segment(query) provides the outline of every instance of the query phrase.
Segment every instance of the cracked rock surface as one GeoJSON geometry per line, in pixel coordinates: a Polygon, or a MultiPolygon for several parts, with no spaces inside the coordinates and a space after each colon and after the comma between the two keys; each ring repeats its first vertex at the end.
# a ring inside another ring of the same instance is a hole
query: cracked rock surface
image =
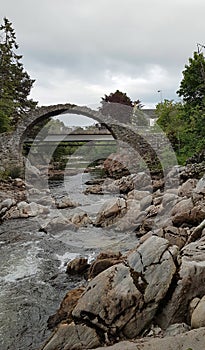
{"type": "MultiPolygon", "coordinates": [[[[142,276],[146,284],[144,295],[144,299],[145,303],[155,302],[157,308],[159,302],[165,295],[171,283],[173,275],[176,271],[176,267],[173,258],[173,252],[171,253],[169,249],[169,242],[162,238],[153,236],[148,239],[140,246],[136,252],[131,253],[128,257],[128,262],[130,266],[134,271],[142,276]]],[[[176,247],[174,254],[176,256],[178,251],[176,247]]]]}
{"type": "Polygon", "coordinates": [[[132,277],[130,274],[130,268],[121,263],[109,268],[101,273],[92,280],[79,300],[73,312],[73,316],[76,321],[83,321],[95,326],[112,335],[116,334],[116,332],[122,329],[129,321],[131,317],[135,314],[136,310],[141,308],[143,304],[143,298],[142,294],[135,285],[132,277]]]}
{"type": "Polygon", "coordinates": [[[71,324],[62,324],[59,326],[49,342],[42,348],[45,350],[55,350],[59,349],[68,350],[81,350],[91,348],[95,348],[100,345],[100,342],[97,334],[94,329],[81,324],[77,325],[72,322],[71,324]]]}
{"type": "Polygon", "coordinates": [[[195,242],[189,244],[185,246],[182,250],[180,255],[178,259],[181,265],[180,266],[178,274],[178,280],[175,288],[167,303],[164,307],[162,312],[157,316],[158,324],[164,329],[171,324],[178,322],[183,322],[184,318],[187,313],[188,302],[197,296],[203,296],[205,293],[205,283],[204,285],[205,277],[205,236],[199,240],[195,242]]]}
{"type": "Polygon", "coordinates": [[[111,346],[105,347],[100,347],[95,350],[105,350],[103,349],[112,350],[169,350],[187,350],[191,349],[196,350],[204,350],[205,328],[200,328],[183,334],[172,336],[167,337],[160,339],[161,338],[151,339],[143,339],[132,341],[123,341],[111,346]]]}
{"type": "Polygon", "coordinates": [[[136,337],[146,326],[150,324],[156,313],[160,302],[165,296],[169,288],[176,270],[175,260],[178,250],[175,246],[170,247],[169,243],[166,239],[155,236],[150,236],[135,249],[129,252],[127,259],[125,258],[120,262],[108,268],[100,273],[90,281],[82,294],[79,298],[72,312],[72,323],[64,325],[63,322],[42,350],[52,350],[81,349],[83,344],[83,349],[92,348],[89,344],[90,334],[92,334],[94,345],[98,341],[102,344],[110,344],[115,339],[123,339],[136,337]],[[80,328],[81,342],[77,335],[80,328]],[[61,343],[60,336],[62,339],[62,345],[61,343]]]}

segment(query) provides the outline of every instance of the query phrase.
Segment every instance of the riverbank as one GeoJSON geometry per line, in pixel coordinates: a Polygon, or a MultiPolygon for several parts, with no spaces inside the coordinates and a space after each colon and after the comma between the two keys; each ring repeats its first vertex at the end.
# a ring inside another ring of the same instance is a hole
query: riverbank
{"type": "MultiPolygon", "coordinates": [[[[201,349],[204,342],[204,330],[191,331],[205,326],[204,310],[205,290],[204,282],[205,272],[205,257],[204,253],[205,241],[205,181],[201,174],[204,170],[203,165],[172,169],[165,180],[157,179],[151,182],[155,189],[151,195],[150,180],[145,173],[128,176],[107,184],[103,189],[101,184],[94,185],[95,190],[91,186],[91,193],[106,191],[118,192],[123,198],[116,197],[110,202],[106,203],[93,224],[108,228],[113,227],[118,231],[124,231],[129,232],[131,228],[139,238],[139,242],[129,251],[125,254],[104,252],[88,268],[88,285],[78,294],[71,308],[69,300],[73,297],[68,293],[54,317],[57,321],[53,335],[41,349],[45,350],[64,349],[72,349],[73,345],[80,349],[89,349],[108,345],[131,338],[132,342],[122,343],[127,349],[158,348],[167,349],[167,342],[171,350],[186,343],[189,348],[201,349]],[[159,339],[148,342],[147,337],[159,339]],[[186,334],[176,337],[177,334],[186,334]],[[174,338],[165,338],[169,336],[174,338]]],[[[80,261],[76,260],[70,263],[74,272],[80,273],[77,267],[80,261]]],[[[122,348],[120,343],[113,348],[122,348]]]]}
{"type": "Polygon", "coordinates": [[[112,228],[109,232],[99,227],[95,227],[90,223],[86,223],[88,215],[92,219],[96,218],[96,213],[104,203],[104,198],[100,195],[84,195],[82,191],[86,186],[85,182],[91,180],[90,173],[69,176],[62,181],[53,181],[49,184],[50,190],[42,192],[35,188],[30,187],[25,190],[22,180],[22,188],[15,187],[10,181],[5,188],[5,182],[2,183],[1,204],[2,216],[6,215],[0,227],[0,246],[1,250],[0,259],[1,268],[0,279],[0,349],[21,350],[27,349],[36,350],[52,332],[47,327],[47,321],[50,315],[54,313],[67,291],[77,287],[84,282],[87,283],[83,276],[70,275],[66,273],[66,264],[76,257],[85,257],[91,262],[101,249],[114,249],[126,251],[133,245],[133,239],[137,241],[132,235],[128,237],[125,233],[116,234],[112,228]],[[39,201],[46,212],[41,214],[36,210],[39,201]],[[30,196],[22,201],[19,194],[19,202],[16,196],[19,192],[30,196]],[[71,203],[68,199],[68,194],[74,205],[70,207],[71,203]],[[81,205],[75,207],[78,201],[81,205]],[[79,217],[81,218],[79,226],[79,217]],[[71,217],[73,222],[70,222],[71,217]]]}
{"type": "MultiPolygon", "coordinates": [[[[45,271],[37,277],[47,285],[41,291],[40,304],[46,305],[46,297],[53,282],[56,289],[42,316],[44,333],[41,339],[45,339],[49,334],[46,323],[54,332],[41,348],[45,350],[71,348],[86,349],[112,345],[117,342],[132,339],[130,343],[121,343],[129,349],[150,346],[154,349],[160,346],[165,350],[165,340],[168,336],[182,333],[205,326],[205,320],[203,315],[205,289],[204,285],[205,273],[204,255],[205,239],[205,197],[204,164],[176,167],[164,179],[150,176],[143,172],[122,177],[118,179],[90,179],[88,173],[84,179],[80,174],[63,181],[68,193],[50,188],[51,193],[39,193],[33,188],[28,189],[37,199],[36,203],[47,209],[39,212],[28,206],[32,203],[23,204],[15,196],[16,203],[6,210],[0,238],[6,248],[8,264],[14,264],[9,256],[15,247],[23,249],[21,242],[29,247],[30,257],[36,261],[39,271],[45,271]],[[59,262],[57,255],[65,255],[62,268],[64,273],[59,273],[59,262]],[[24,218],[13,219],[12,215],[21,213],[23,208],[24,218]],[[66,286],[66,281],[75,279],[79,282],[66,286]],[[30,239],[36,237],[36,243],[28,243],[28,231],[30,239]],[[58,298],[57,291],[63,282],[64,287],[58,298]],[[46,270],[48,256],[52,273],[46,270]],[[39,260],[35,260],[39,255],[45,264],[39,266],[39,260]],[[19,231],[16,237],[15,226],[19,225],[19,231]],[[26,229],[24,236],[27,240],[22,240],[22,233],[26,229]],[[38,203],[39,197],[44,203],[38,203]],[[152,341],[147,339],[158,338],[152,341]],[[21,222],[25,225],[22,229],[21,222]]],[[[186,342],[190,338],[189,347],[200,350],[203,330],[192,332],[167,341],[172,346],[186,342]],[[191,334],[199,334],[199,343],[191,343],[191,334]]],[[[23,193],[25,184],[15,180],[19,186],[10,183],[1,194],[6,193],[14,196],[15,192],[23,193]]],[[[36,276],[38,271],[30,271],[27,266],[26,276],[24,272],[18,276],[25,284],[36,276]]],[[[38,327],[34,318],[30,330],[25,333],[31,341],[32,335],[32,327],[38,327]]],[[[20,349],[27,346],[22,332],[20,349]]],[[[38,342],[34,341],[29,349],[36,349],[38,342]]],[[[8,283],[14,283],[9,280],[9,274],[5,274],[8,283]]],[[[25,253],[24,263],[29,255],[25,253]]],[[[23,266],[17,271],[24,271],[23,266]]],[[[115,348],[121,348],[119,343],[115,348]]],[[[36,314],[41,313],[39,308],[36,314]]]]}

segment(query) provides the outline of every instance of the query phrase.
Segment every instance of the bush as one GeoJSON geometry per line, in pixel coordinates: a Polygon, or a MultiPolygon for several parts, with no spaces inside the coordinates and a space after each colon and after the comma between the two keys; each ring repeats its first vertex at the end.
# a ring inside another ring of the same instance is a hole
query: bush
{"type": "Polygon", "coordinates": [[[22,178],[23,176],[22,168],[18,166],[11,168],[7,171],[8,177],[11,177],[12,179],[16,178],[20,178],[18,177],[22,178]]]}

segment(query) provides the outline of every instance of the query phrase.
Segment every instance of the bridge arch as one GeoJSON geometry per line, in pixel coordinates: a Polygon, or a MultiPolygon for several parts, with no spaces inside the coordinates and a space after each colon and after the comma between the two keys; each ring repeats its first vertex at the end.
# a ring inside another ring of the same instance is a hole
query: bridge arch
{"type": "Polygon", "coordinates": [[[21,147],[24,140],[28,131],[35,125],[40,121],[42,121],[52,117],[64,114],[69,114],[82,115],[90,118],[94,120],[99,123],[103,123],[110,132],[114,138],[118,138],[115,134],[109,124],[109,118],[107,118],[98,111],[92,110],[91,108],[84,106],[79,106],[71,104],[60,104],[56,105],[52,105],[47,107],[41,107],[37,109],[30,114],[26,119],[21,121],[15,131],[13,136],[14,136],[16,141],[19,145],[18,150],[21,151],[21,147]]]}
{"type": "Polygon", "coordinates": [[[110,120],[111,118],[103,115],[98,111],[92,109],[86,106],[78,106],[74,104],[67,103],[65,104],[59,104],[47,106],[38,107],[33,111],[20,120],[16,128],[13,132],[7,133],[2,134],[0,140],[0,162],[2,169],[9,169],[13,167],[24,167],[24,159],[22,153],[22,146],[27,133],[33,126],[39,122],[54,116],[60,115],[64,113],[72,114],[81,115],[91,118],[100,124],[102,122],[116,140],[117,136],[112,128],[112,123],[110,120]]]}
{"type": "MultiPolygon", "coordinates": [[[[122,122],[108,116],[103,115],[100,111],[93,110],[86,106],[79,106],[69,103],[61,104],[39,107],[29,114],[24,118],[20,120],[14,132],[10,133],[5,133],[0,140],[0,164],[6,169],[18,166],[24,168],[24,159],[22,153],[22,145],[27,132],[31,128],[40,121],[47,119],[51,117],[67,113],[86,116],[100,123],[103,123],[115,139],[125,142],[134,149],[138,151],[142,158],[146,161],[146,157],[154,158],[159,158],[157,152],[157,148],[153,147],[152,141],[149,141],[147,137],[142,134],[128,122],[128,124],[122,122]]],[[[157,163],[160,164],[160,160],[158,159],[157,163]]]]}

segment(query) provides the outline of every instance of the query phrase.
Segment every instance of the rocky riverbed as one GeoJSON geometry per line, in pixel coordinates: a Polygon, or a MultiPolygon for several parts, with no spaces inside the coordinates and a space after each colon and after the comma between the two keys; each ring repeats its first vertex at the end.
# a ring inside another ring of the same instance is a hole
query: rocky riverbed
{"type": "Polygon", "coordinates": [[[0,330],[3,337],[3,349],[16,349],[14,344],[18,341],[18,350],[25,348],[49,350],[84,349],[107,347],[111,349],[177,349],[204,349],[205,302],[205,192],[204,164],[173,168],[163,179],[143,172],[122,177],[118,179],[104,179],[92,181],[84,181],[80,196],[76,196],[44,192],[31,187],[27,190],[32,194],[33,201],[29,202],[23,194],[27,184],[17,179],[6,188],[7,197],[1,187],[0,217],[3,223],[0,237],[3,253],[2,264],[7,256],[7,264],[3,273],[3,290],[1,315],[6,314],[7,326],[11,321],[11,329],[1,326],[0,330]],[[16,255],[24,259],[24,265],[20,265],[16,255]],[[20,288],[14,293],[12,286],[20,288]],[[15,294],[14,303],[10,298],[15,294]],[[8,336],[13,337],[12,341],[8,341],[8,336]],[[20,330],[16,325],[19,319],[20,330]],[[37,336],[38,331],[40,335],[40,342],[37,336]]]}

